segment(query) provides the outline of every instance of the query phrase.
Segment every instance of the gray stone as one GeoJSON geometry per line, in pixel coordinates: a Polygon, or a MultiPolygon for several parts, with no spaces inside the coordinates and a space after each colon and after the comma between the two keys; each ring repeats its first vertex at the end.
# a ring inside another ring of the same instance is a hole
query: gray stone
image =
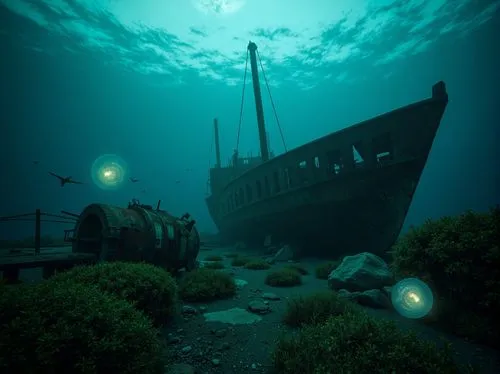
{"type": "Polygon", "coordinates": [[[188,345],[188,346],[183,347],[181,351],[184,354],[190,353],[192,349],[192,346],[188,345]]]}
{"type": "Polygon", "coordinates": [[[249,310],[254,313],[259,314],[265,314],[270,312],[271,310],[269,306],[263,300],[257,299],[249,302],[248,307],[249,310]]]}
{"type": "Polygon", "coordinates": [[[358,293],[357,300],[360,305],[362,305],[374,308],[379,308],[388,309],[392,306],[391,302],[387,296],[382,290],[378,289],[371,289],[373,290],[368,290],[358,293]]]}
{"type": "Polygon", "coordinates": [[[393,276],[388,266],[383,259],[371,253],[364,252],[357,255],[345,257],[340,265],[329,274],[328,281],[328,286],[334,290],[343,289],[350,291],[362,291],[374,289],[379,289],[385,286],[391,285],[393,281],[393,276]]]}
{"type": "Polygon", "coordinates": [[[267,292],[262,294],[262,298],[268,300],[272,300],[277,301],[275,300],[280,300],[280,296],[276,295],[276,294],[269,292],[267,292]]]}
{"type": "Polygon", "coordinates": [[[387,309],[392,307],[391,302],[387,296],[382,290],[378,289],[367,290],[362,292],[356,291],[351,292],[345,289],[337,290],[338,295],[348,300],[359,304],[365,306],[373,308],[383,309],[387,309]]]}

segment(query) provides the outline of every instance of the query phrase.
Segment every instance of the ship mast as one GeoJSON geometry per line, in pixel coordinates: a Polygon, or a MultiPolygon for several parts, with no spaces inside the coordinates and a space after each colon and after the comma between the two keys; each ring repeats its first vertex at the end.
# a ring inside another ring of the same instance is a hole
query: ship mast
{"type": "Polygon", "coordinates": [[[263,108],[262,101],[262,97],[260,87],[256,54],[257,48],[256,44],[250,41],[248,45],[248,50],[250,54],[250,60],[253,84],[254,94],[256,107],[257,121],[259,134],[259,138],[261,153],[261,157],[263,162],[269,160],[269,152],[266,132],[265,127],[263,108]]]}

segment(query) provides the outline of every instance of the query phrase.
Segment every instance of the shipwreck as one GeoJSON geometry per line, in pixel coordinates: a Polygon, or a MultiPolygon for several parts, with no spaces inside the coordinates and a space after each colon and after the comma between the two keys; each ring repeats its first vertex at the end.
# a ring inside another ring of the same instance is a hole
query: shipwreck
{"type": "Polygon", "coordinates": [[[433,85],[431,97],[394,110],[327,135],[274,157],[269,149],[265,125],[259,78],[257,45],[250,41],[247,50],[247,64],[250,57],[260,148],[260,155],[256,157],[241,157],[236,150],[227,166],[221,164],[217,118],[214,122],[216,162],[209,172],[210,195],[205,199],[209,212],[219,231],[220,239],[224,242],[233,243],[238,241],[261,246],[265,239],[271,237],[273,243],[290,243],[308,254],[330,256],[368,251],[384,256],[398,237],[448,102],[445,83],[441,81],[433,85]],[[355,150],[360,157],[355,158],[355,150]]]}

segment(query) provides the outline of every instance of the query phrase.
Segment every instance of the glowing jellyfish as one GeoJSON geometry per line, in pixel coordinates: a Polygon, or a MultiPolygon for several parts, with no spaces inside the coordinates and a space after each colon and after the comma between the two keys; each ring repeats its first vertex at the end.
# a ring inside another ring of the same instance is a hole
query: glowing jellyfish
{"type": "Polygon", "coordinates": [[[99,156],[93,163],[91,170],[92,181],[100,188],[106,190],[112,190],[120,187],[126,179],[128,170],[125,161],[116,155],[110,154],[99,156]]]}
{"type": "Polygon", "coordinates": [[[407,278],[398,282],[391,290],[391,294],[392,304],[398,313],[407,318],[416,319],[424,317],[429,313],[433,306],[434,297],[432,292],[428,285],[416,278],[407,278]]]}

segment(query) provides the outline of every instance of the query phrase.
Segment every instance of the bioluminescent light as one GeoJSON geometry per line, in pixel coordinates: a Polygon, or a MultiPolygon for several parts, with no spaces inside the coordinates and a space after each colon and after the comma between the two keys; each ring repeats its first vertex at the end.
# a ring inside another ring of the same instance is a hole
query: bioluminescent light
{"type": "Polygon", "coordinates": [[[434,299],[432,291],[427,284],[416,278],[407,278],[398,282],[391,290],[391,295],[392,303],[397,312],[404,317],[414,319],[422,318],[428,314],[432,308],[434,299]]]}
{"type": "Polygon", "coordinates": [[[100,188],[106,190],[112,190],[120,187],[126,179],[128,170],[125,161],[117,155],[110,154],[106,154],[97,158],[94,162],[91,169],[91,174],[93,182],[100,188]]]}

